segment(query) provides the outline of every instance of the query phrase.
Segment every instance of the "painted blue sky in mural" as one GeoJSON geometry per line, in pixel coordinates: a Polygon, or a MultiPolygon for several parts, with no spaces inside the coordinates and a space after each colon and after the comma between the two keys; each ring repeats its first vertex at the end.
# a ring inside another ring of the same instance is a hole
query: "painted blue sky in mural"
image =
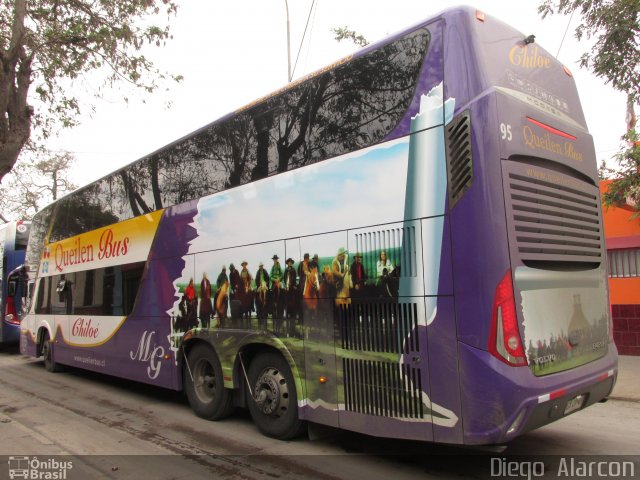
{"type": "Polygon", "coordinates": [[[277,239],[273,234],[281,227],[283,233],[279,238],[308,235],[394,221],[403,218],[409,142],[406,138],[298,170],[289,172],[244,186],[201,200],[198,205],[198,213],[193,222],[199,236],[192,243],[190,252],[199,252],[250,244],[277,239]]]}

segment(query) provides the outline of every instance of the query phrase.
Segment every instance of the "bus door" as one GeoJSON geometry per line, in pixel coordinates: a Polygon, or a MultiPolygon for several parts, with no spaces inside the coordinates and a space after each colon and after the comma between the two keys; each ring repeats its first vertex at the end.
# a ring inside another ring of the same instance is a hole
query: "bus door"
{"type": "Polygon", "coordinates": [[[338,428],[338,413],[339,409],[338,390],[340,381],[337,376],[336,355],[336,333],[334,317],[334,300],[340,280],[332,272],[334,265],[343,272],[348,264],[346,251],[347,239],[346,231],[300,238],[300,248],[302,255],[299,267],[300,286],[302,293],[302,323],[303,331],[306,396],[304,403],[307,408],[305,414],[306,419],[338,428]],[[342,258],[338,258],[339,251],[344,251],[342,258]]]}
{"type": "Polygon", "coordinates": [[[338,375],[340,379],[338,393],[341,427],[376,435],[400,437],[407,436],[429,440],[433,439],[427,348],[427,314],[425,302],[422,256],[422,229],[420,220],[353,230],[348,233],[350,298],[347,303],[336,297],[335,308],[338,375]]]}

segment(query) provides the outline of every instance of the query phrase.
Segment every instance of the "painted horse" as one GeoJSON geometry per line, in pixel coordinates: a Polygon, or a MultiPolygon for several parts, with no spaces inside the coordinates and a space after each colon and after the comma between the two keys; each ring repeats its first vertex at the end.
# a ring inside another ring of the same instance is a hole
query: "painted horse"
{"type": "Polygon", "coordinates": [[[263,330],[267,330],[267,319],[269,311],[269,290],[266,283],[262,282],[256,289],[255,298],[256,312],[258,320],[258,327],[263,330]]]}
{"type": "Polygon", "coordinates": [[[278,334],[284,333],[282,329],[284,318],[284,313],[286,298],[286,292],[279,280],[274,280],[271,291],[270,306],[269,310],[272,315],[274,332],[278,334]]]}
{"type": "Polygon", "coordinates": [[[219,327],[223,327],[223,324],[227,317],[228,302],[229,296],[229,282],[225,281],[220,287],[216,295],[215,306],[215,311],[219,321],[219,327]]]}

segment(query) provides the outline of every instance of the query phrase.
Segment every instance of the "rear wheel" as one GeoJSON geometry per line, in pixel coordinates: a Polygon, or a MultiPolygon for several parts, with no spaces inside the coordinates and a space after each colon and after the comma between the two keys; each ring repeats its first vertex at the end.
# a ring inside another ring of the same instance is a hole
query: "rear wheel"
{"type": "Polygon", "coordinates": [[[222,370],[218,358],[210,347],[203,344],[198,344],[193,347],[188,356],[188,365],[185,369],[184,381],[185,389],[190,406],[198,416],[211,420],[217,420],[225,418],[232,414],[234,409],[230,390],[224,387],[222,370]]]}
{"type": "Polygon", "coordinates": [[[46,370],[50,372],[58,372],[62,371],[62,366],[55,361],[54,354],[54,346],[53,342],[50,338],[48,331],[45,331],[42,341],[41,350],[44,360],[44,365],[46,370]]]}
{"type": "Polygon", "coordinates": [[[298,415],[297,394],[294,379],[288,364],[281,355],[271,352],[258,355],[251,363],[248,374],[250,384],[253,390],[253,398],[250,393],[247,402],[252,418],[261,432],[267,436],[283,440],[294,438],[304,433],[307,423],[299,419],[298,415]]]}

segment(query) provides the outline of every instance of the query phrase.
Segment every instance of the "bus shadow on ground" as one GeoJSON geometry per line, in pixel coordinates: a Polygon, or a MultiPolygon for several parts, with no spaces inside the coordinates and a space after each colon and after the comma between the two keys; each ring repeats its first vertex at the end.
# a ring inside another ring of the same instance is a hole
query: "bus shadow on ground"
{"type": "MultiPolygon", "coordinates": [[[[539,431],[525,434],[506,445],[481,446],[475,447],[456,446],[416,441],[380,438],[311,423],[309,435],[293,440],[293,442],[315,442],[328,445],[341,451],[340,455],[373,457],[403,467],[408,467],[422,471],[425,475],[450,476],[469,478],[491,478],[492,466],[498,459],[520,458],[522,460],[541,457],[545,464],[553,460],[551,455],[544,456],[542,452],[531,448],[534,439],[544,433],[539,431]]],[[[66,366],[62,375],[68,375],[79,380],[125,392],[129,395],[137,396],[151,404],[160,402],[182,408],[189,408],[188,402],[183,392],[140,383],[78,368],[66,366]]],[[[248,410],[238,408],[232,418],[249,424],[252,422],[248,410]]],[[[36,361],[25,364],[27,369],[43,369],[43,361],[36,361]]],[[[1,347],[0,354],[19,353],[16,347],[1,347]]],[[[201,438],[197,441],[207,441],[201,438]]]]}
{"type": "Polygon", "coordinates": [[[0,344],[0,354],[14,355],[18,355],[20,353],[19,350],[19,346],[14,344],[15,345],[0,344]]]}

